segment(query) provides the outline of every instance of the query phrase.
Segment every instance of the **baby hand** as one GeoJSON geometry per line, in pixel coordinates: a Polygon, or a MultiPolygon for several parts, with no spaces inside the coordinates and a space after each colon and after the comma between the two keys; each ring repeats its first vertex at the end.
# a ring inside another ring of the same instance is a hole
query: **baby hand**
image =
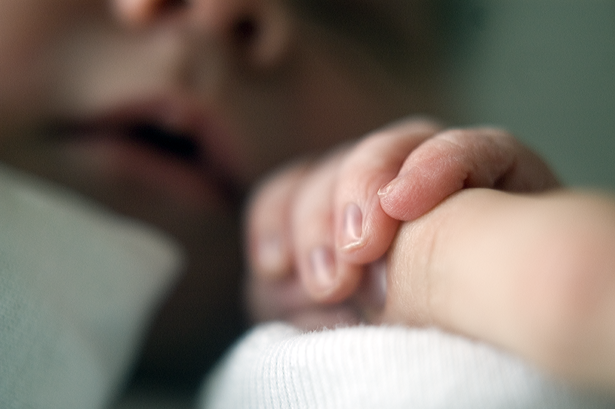
{"type": "Polygon", "coordinates": [[[466,187],[484,187],[515,191],[538,191],[557,186],[557,181],[548,168],[538,157],[505,132],[489,128],[446,130],[430,121],[412,119],[397,123],[369,135],[354,145],[341,148],[317,163],[302,162],[280,171],[263,184],[253,197],[247,212],[247,231],[248,255],[251,271],[249,286],[250,309],[257,319],[287,319],[329,323],[361,320],[361,315],[379,298],[373,294],[377,285],[364,282],[372,276],[365,274],[369,267],[385,254],[394,238],[400,221],[412,220],[426,213],[451,194],[466,187]]]}

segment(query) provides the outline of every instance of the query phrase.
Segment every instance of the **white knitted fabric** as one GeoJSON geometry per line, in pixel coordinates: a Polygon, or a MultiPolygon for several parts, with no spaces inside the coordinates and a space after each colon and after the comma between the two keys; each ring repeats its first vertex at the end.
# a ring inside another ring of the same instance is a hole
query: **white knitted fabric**
{"type": "Polygon", "coordinates": [[[0,408],[67,409],[103,408],[115,394],[130,364],[154,305],[169,286],[180,261],[180,255],[174,244],[159,234],[134,222],[119,218],[70,193],[0,166],[0,408]]]}
{"type": "Polygon", "coordinates": [[[615,402],[600,397],[577,394],[560,383],[548,379],[534,369],[514,358],[483,344],[473,342],[432,329],[412,329],[400,327],[383,327],[363,326],[304,333],[286,324],[275,323],[258,327],[248,334],[233,348],[204,386],[200,400],[200,407],[210,409],[268,408],[319,409],[408,408],[414,409],[487,408],[615,408],[615,402]]]}

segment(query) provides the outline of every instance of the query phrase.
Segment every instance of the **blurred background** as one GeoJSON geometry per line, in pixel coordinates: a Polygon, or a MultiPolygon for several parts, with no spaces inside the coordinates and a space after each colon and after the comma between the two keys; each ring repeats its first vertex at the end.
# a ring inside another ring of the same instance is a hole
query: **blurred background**
{"type": "Polygon", "coordinates": [[[454,105],[464,123],[489,123],[504,126],[545,157],[566,184],[578,186],[597,186],[615,190],[615,0],[478,0],[479,12],[473,19],[472,40],[465,42],[451,63],[450,83],[454,90],[454,105]]]}

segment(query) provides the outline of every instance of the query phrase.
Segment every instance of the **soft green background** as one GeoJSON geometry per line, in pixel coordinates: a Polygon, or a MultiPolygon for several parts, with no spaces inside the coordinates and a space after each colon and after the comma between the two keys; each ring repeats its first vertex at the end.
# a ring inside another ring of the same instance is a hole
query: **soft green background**
{"type": "Polygon", "coordinates": [[[501,125],[512,131],[522,140],[543,155],[567,184],[605,187],[615,191],[615,0],[481,0],[483,14],[474,37],[464,48],[452,66],[453,79],[459,100],[455,101],[466,123],[488,123],[501,125]]]}

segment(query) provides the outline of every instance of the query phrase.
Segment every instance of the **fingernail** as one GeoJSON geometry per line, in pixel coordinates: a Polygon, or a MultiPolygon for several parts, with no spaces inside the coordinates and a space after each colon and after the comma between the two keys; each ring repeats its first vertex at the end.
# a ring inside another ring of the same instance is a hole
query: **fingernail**
{"type": "Polygon", "coordinates": [[[358,205],[351,203],[346,206],[344,213],[344,222],[343,229],[344,233],[343,244],[344,244],[343,249],[350,249],[359,246],[362,242],[362,230],[363,216],[361,210],[358,205]]]}
{"type": "Polygon", "coordinates": [[[396,182],[397,179],[393,179],[393,180],[379,189],[377,193],[379,197],[387,196],[394,188],[397,183],[396,182]]]}
{"type": "Polygon", "coordinates": [[[332,284],[334,280],[335,270],[333,255],[331,251],[326,247],[322,246],[313,250],[311,254],[311,265],[313,276],[320,287],[329,288],[332,284]]]}
{"type": "Polygon", "coordinates": [[[285,256],[283,248],[282,241],[278,235],[263,237],[258,243],[257,248],[257,253],[259,268],[264,271],[270,273],[275,273],[284,270],[285,256]]]}

